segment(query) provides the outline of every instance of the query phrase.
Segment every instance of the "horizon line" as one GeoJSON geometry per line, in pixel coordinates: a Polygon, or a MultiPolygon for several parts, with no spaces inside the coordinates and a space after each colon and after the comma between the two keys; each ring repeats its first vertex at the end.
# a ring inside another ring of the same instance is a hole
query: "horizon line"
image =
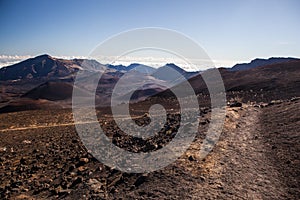
{"type": "MultiPolygon", "coordinates": [[[[188,68],[184,63],[180,62],[170,62],[168,61],[172,59],[170,58],[157,58],[157,60],[153,60],[153,57],[130,57],[130,59],[126,60],[122,60],[111,63],[106,63],[104,59],[100,61],[99,59],[96,59],[92,57],[84,56],[54,56],[47,53],[42,53],[44,54],[33,55],[35,56],[29,55],[0,55],[0,68],[7,67],[13,65],[31,58],[34,58],[43,55],[48,55],[54,58],[61,59],[71,60],[76,59],[84,59],[95,60],[104,65],[112,64],[113,65],[122,65],[126,67],[130,66],[129,65],[137,63],[137,64],[141,64],[155,68],[158,68],[171,63],[183,68],[188,68]],[[148,61],[144,61],[148,59],[148,61]]],[[[220,68],[230,68],[237,64],[242,64],[249,63],[254,60],[257,59],[283,58],[295,58],[297,59],[299,57],[285,56],[270,56],[272,57],[265,58],[259,57],[253,58],[247,61],[243,60],[211,60],[214,66],[206,66],[205,69],[208,69],[213,67],[220,68]]]]}

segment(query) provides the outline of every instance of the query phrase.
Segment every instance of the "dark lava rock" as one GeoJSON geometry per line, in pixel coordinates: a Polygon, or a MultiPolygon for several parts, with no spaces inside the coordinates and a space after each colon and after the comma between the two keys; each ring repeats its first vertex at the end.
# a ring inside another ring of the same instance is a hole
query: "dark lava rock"
{"type": "Polygon", "coordinates": [[[229,107],[242,107],[242,103],[240,102],[231,102],[229,105],[229,107]]]}
{"type": "Polygon", "coordinates": [[[23,156],[20,160],[20,164],[25,165],[26,164],[26,160],[23,156]]]}
{"type": "Polygon", "coordinates": [[[76,178],[73,182],[70,187],[72,188],[73,187],[78,184],[79,184],[83,182],[83,178],[80,176],[76,178]]]}
{"type": "Polygon", "coordinates": [[[188,158],[189,161],[196,161],[196,160],[191,154],[188,158]]]}
{"type": "Polygon", "coordinates": [[[89,159],[87,158],[80,158],[79,163],[76,165],[77,167],[82,166],[89,162],[89,159]]]}
{"type": "Polygon", "coordinates": [[[140,175],[134,183],[135,187],[137,187],[144,183],[146,180],[147,176],[145,175],[141,175],[141,177],[140,175]]]}

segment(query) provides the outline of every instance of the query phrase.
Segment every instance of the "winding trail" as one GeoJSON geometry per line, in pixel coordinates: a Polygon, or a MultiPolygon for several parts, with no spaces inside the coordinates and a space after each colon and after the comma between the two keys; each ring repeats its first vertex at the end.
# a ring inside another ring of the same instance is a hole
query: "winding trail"
{"type": "MultiPolygon", "coordinates": [[[[228,108],[227,117],[223,133],[213,152],[207,157],[204,167],[210,171],[208,177],[209,181],[207,187],[214,188],[215,192],[214,197],[224,199],[285,199],[287,198],[285,189],[281,182],[281,176],[275,166],[272,165],[266,155],[266,149],[263,140],[263,135],[260,129],[260,124],[259,117],[262,113],[262,109],[246,106],[241,109],[239,108],[228,108]]],[[[196,193],[194,197],[198,196],[196,193]]]]}

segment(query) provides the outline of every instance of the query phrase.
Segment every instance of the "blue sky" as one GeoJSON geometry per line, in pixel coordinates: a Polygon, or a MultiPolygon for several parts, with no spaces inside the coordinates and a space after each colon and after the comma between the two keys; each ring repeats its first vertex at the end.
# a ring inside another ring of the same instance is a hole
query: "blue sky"
{"type": "Polygon", "coordinates": [[[247,61],[257,57],[266,58],[274,56],[290,57],[300,57],[300,1],[296,0],[213,0],[209,1],[193,0],[188,1],[170,0],[154,0],[150,1],[134,0],[121,1],[111,0],[104,1],[46,0],[0,0],[0,55],[16,55],[20,56],[47,53],[56,56],[86,56],[102,41],[115,34],[129,29],[147,27],[159,27],[171,29],[181,32],[192,38],[203,47],[209,56],[216,62],[217,66],[230,65],[236,62],[247,61]]]}

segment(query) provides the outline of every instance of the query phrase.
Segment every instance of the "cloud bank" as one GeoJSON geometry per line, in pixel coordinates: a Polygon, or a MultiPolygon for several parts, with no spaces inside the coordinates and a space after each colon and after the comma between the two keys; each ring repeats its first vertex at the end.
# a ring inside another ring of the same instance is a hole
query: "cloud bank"
{"type": "MultiPolygon", "coordinates": [[[[110,60],[113,60],[110,58],[108,59],[104,57],[96,59],[99,62],[103,64],[112,64],[116,65],[121,64],[127,66],[133,63],[138,63],[150,66],[156,68],[160,67],[168,63],[173,63],[183,68],[188,71],[194,71],[201,70],[213,67],[215,66],[205,66],[205,61],[198,60],[198,61],[193,60],[193,62],[198,63],[197,66],[192,67],[190,66],[185,62],[179,59],[169,58],[165,58],[143,57],[137,57],[123,56],[125,57],[118,58],[116,57],[114,63],[110,63],[106,61],[110,60]]],[[[0,68],[12,65],[27,59],[31,58],[35,56],[27,55],[0,55],[0,68]]],[[[230,67],[232,66],[237,63],[235,61],[225,60],[213,60],[213,64],[217,67],[230,67]]],[[[83,59],[94,59],[83,56],[52,56],[56,58],[68,59],[72,59],[76,58],[83,59]]]]}
{"type": "Polygon", "coordinates": [[[18,55],[0,55],[0,68],[14,64],[32,57],[33,56],[27,55],[20,56],[18,55]]]}

